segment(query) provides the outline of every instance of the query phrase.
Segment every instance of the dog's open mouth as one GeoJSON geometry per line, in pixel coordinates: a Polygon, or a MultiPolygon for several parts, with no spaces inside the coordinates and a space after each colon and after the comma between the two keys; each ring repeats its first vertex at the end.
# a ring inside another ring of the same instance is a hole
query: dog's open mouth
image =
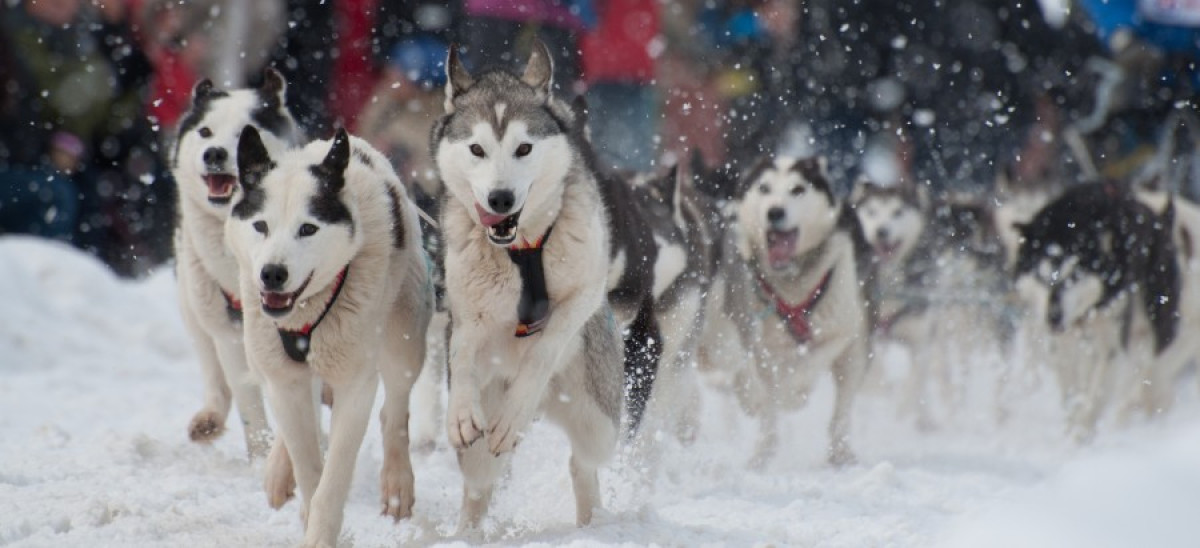
{"type": "Polygon", "coordinates": [[[488,236],[492,243],[499,245],[509,245],[515,240],[521,211],[508,215],[500,215],[489,212],[481,206],[477,204],[475,206],[480,219],[481,224],[486,228],[488,236]]]}
{"type": "Polygon", "coordinates": [[[220,204],[228,203],[232,196],[237,179],[235,175],[224,173],[207,173],[203,178],[208,187],[208,198],[211,203],[220,204]]]}
{"type": "Polygon", "coordinates": [[[787,267],[791,261],[794,255],[797,242],[799,229],[797,228],[788,231],[774,230],[767,230],[767,243],[768,259],[771,267],[775,269],[783,269],[787,267]]]}
{"type": "Polygon", "coordinates": [[[273,317],[281,317],[286,315],[291,311],[299,297],[301,296],[312,278],[311,272],[308,277],[300,287],[296,291],[287,293],[266,291],[260,291],[262,307],[265,313],[273,317]]]}
{"type": "Polygon", "coordinates": [[[875,244],[875,253],[880,259],[888,260],[892,258],[900,247],[899,241],[891,242],[880,240],[875,244]]]}

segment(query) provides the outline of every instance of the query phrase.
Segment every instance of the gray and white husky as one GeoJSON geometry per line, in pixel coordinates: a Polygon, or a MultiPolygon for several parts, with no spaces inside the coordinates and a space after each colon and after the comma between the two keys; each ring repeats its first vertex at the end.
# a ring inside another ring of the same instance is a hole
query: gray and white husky
{"type": "Polygon", "coordinates": [[[175,242],[176,266],[180,304],[184,321],[194,341],[202,368],[205,387],[204,407],[193,417],[188,431],[192,441],[209,442],[223,433],[232,398],[243,421],[248,452],[253,457],[266,456],[271,439],[260,389],[249,374],[242,339],[242,301],[238,298],[237,265],[225,243],[224,230],[237,182],[236,152],[239,135],[248,123],[260,130],[264,145],[275,154],[296,143],[300,136],[294,120],[284,105],[285,83],[280,73],[269,69],[260,88],[226,91],[216,89],[208,79],[195,86],[191,107],[180,123],[171,167],[178,187],[179,213],[175,242]]]}
{"type": "Polygon", "coordinates": [[[460,529],[476,528],[488,509],[495,483],[524,431],[541,411],[564,428],[571,444],[570,470],[575,494],[577,525],[588,524],[600,502],[597,469],[614,454],[619,429],[622,397],[622,360],[620,336],[606,299],[610,247],[605,210],[594,173],[587,166],[580,148],[588,145],[572,133],[571,109],[551,97],[552,64],[548,49],[538,42],[521,77],[498,70],[471,76],[452,49],[447,62],[446,113],[434,126],[432,152],[448,195],[441,214],[446,299],[451,320],[447,425],[450,443],[457,450],[464,481],[460,529]]]}
{"type": "MultiPolygon", "coordinates": [[[[749,281],[730,275],[724,301],[713,304],[727,308],[727,313],[710,315],[709,325],[731,322],[755,326],[750,338],[740,335],[753,357],[750,361],[727,359],[716,367],[738,367],[734,384],[744,408],[761,420],[760,438],[752,464],[763,465],[774,455],[778,444],[778,415],[782,410],[801,408],[821,374],[831,374],[837,392],[829,430],[828,459],[833,464],[849,463],[855,458],[849,444],[851,413],[866,367],[869,332],[866,302],[860,274],[865,266],[865,241],[853,211],[835,196],[822,158],[779,157],[762,159],[747,174],[737,199],[736,250],[749,269],[749,281]],[[742,302],[747,309],[729,314],[729,310],[742,302]]],[[[706,341],[723,337],[705,335],[706,341]]]]}
{"type": "Polygon", "coordinates": [[[341,129],[332,140],[315,141],[300,149],[271,154],[255,127],[244,128],[238,146],[238,172],[241,181],[225,231],[239,266],[239,288],[245,307],[245,340],[250,367],[266,381],[267,398],[282,435],[267,462],[267,486],[271,500],[285,499],[290,486],[285,473],[290,457],[302,498],[302,514],[306,515],[304,545],[335,545],[355,465],[381,377],[385,393],[381,416],[384,453],[381,480],[383,512],[397,519],[410,516],[414,498],[408,431],[410,389],[421,371],[433,297],[429,261],[423,250],[416,208],[385,157],[361,139],[350,137],[341,129]],[[323,459],[319,442],[319,419],[312,392],[314,375],[332,390],[333,402],[327,458],[323,459]]]}

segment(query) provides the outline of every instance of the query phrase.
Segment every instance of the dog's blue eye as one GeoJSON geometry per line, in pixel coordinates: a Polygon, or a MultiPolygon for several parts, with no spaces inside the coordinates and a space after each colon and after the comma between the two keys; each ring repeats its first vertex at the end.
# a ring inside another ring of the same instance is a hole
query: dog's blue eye
{"type": "Polygon", "coordinates": [[[469,148],[472,154],[477,157],[482,158],[486,155],[482,147],[478,144],[472,144],[469,148]]]}
{"type": "Polygon", "coordinates": [[[768,185],[764,184],[760,185],[759,185],[758,189],[761,194],[768,194],[770,193],[770,189],[768,185]]]}
{"type": "Polygon", "coordinates": [[[267,235],[268,231],[268,227],[265,221],[260,220],[253,223],[253,228],[258,232],[263,235],[267,235]]]}
{"type": "Polygon", "coordinates": [[[791,193],[793,195],[800,195],[806,192],[806,188],[802,186],[796,186],[792,188],[791,193]]]}
{"type": "Polygon", "coordinates": [[[211,129],[207,127],[202,127],[198,130],[198,134],[203,138],[210,138],[214,135],[211,129]]]}
{"type": "Polygon", "coordinates": [[[523,143],[518,146],[515,152],[516,157],[520,158],[526,156],[530,153],[532,149],[532,145],[529,143],[523,143]]]}
{"type": "Polygon", "coordinates": [[[310,223],[305,223],[299,228],[298,233],[299,237],[304,237],[311,236],[318,231],[319,227],[310,223]]]}

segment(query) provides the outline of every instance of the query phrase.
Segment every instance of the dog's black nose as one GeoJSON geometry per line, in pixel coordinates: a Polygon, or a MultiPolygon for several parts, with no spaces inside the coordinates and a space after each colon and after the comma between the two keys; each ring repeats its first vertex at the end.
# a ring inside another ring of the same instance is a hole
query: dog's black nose
{"type": "Polygon", "coordinates": [[[263,267],[261,273],[261,279],[266,290],[277,291],[283,288],[288,279],[288,270],[286,266],[278,264],[268,264],[263,267]]]}
{"type": "Polygon", "coordinates": [[[494,190],[488,196],[488,204],[492,211],[498,214],[508,214],[515,204],[515,194],[510,190],[494,190]]]}
{"type": "Polygon", "coordinates": [[[222,147],[213,147],[206,150],[203,154],[203,160],[206,165],[223,166],[228,159],[228,151],[222,147]]]}
{"type": "Polygon", "coordinates": [[[877,237],[879,240],[886,241],[890,235],[890,231],[885,227],[880,227],[877,231],[877,237]]]}
{"type": "Polygon", "coordinates": [[[1056,299],[1050,301],[1047,311],[1047,320],[1050,326],[1056,330],[1062,330],[1064,320],[1062,307],[1060,302],[1056,299]]]}
{"type": "Polygon", "coordinates": [[[767,218],[769,222],[773,223],[777,223],[783,220],[785,216],[785,210],[779,207],[773,207],[768,210],[767,214],[767,218]]]}

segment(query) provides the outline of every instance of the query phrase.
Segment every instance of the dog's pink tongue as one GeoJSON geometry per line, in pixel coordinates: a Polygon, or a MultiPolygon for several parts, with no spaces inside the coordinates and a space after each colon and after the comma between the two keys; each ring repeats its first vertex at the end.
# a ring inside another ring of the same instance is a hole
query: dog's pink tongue
{"type": "Polygon", "coordinates": [[[773,266],[782,266],[787,264],[792,258],[796,241],[796,236],[793,232],[788,234],[770,234],[768,237],[768,259],[773,266]]]}
{"type": "Polygon", "coordinates": [[[236,179],[233,175],[225,174],[211,174],[204,177],[209,189],[210,196],[225,196],[231,194],[236,179]]]}
{"type": "Polygon", "coordinates": [[[500,215],[491,213],[478,204],[474,204],[481,223],[486,227],[491,227],[505,220],[509,216],[505,215],[500,215]]]}

